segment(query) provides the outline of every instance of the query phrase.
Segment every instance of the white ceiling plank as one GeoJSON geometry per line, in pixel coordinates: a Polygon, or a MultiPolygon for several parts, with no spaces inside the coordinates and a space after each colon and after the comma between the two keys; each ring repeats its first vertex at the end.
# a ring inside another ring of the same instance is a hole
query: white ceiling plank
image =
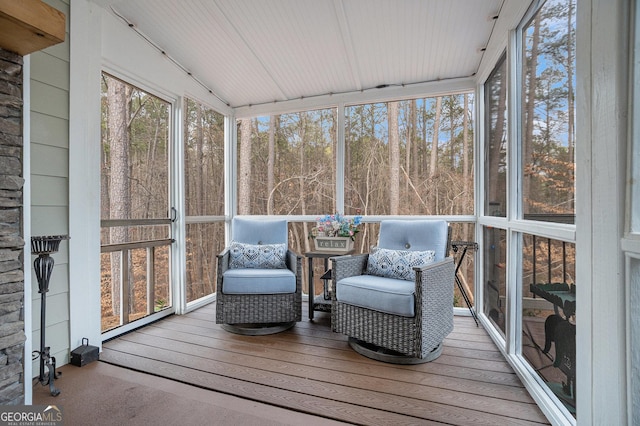
{"type": "Polygon", "coordinates": [[[187,0],[93,0],[121,15],[156,45],[234,108],[322,97],[331,94],[350,94],[385,85],[392,87],[470,77],[477,73],[483,60],[482,48],[488,46],[496,22],[489,17],[501,10],[503,4],[514,0],[187,0]]]}
{"type": "Polygon", "coordinates": [[[343,5],[343,0],[334,0],[334,8],[344,46],[351,76],[354,90],[361,90],[362,86],[360,78],[360,74],[356,58],[357,58],[354,48],[349,26],[347,22],[346,14],[343,5]]]}

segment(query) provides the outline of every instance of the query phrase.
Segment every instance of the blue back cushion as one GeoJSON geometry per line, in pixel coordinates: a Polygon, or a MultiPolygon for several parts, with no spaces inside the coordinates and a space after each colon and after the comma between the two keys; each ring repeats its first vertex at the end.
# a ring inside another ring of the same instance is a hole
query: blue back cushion
{"type": "Polygon", "coordinates": [[[423,251],[407,250],[393,250],[376,247],[371,250],[368,258],[367,269],[367,274],[404,280],[415,281],[416,276],[413,268],[431,263],[435,260],[435,252],[432,250],[423,251]]]}
{"type": "Polygon", "coordinates": [[[232,241],[229,248],[229,268],[233,269],[240,268],[267,269],[278,269],[286,268],[286,244],[262,244],[254,245],[232,241]]]}
{"type": "Polygon", "coordinates": [[[257,245],[258,244],[285,244],[288,248],[288,238],[287,221],[283,219],[259,219],[251,218],[235,217],[232,221],[232,240],[241,243],[257,245]]]}
{"type": "Polygon", "coordinates": [[[443,260],[447,254],[448,223],[443,220],[430,220],[426,219],[414,220],[401,220],[391,219],[381,221],[378,244],[378,247],[395,250],[415,250],[420,251],[433,250],[435,253],[435,262],[443,260]]]}

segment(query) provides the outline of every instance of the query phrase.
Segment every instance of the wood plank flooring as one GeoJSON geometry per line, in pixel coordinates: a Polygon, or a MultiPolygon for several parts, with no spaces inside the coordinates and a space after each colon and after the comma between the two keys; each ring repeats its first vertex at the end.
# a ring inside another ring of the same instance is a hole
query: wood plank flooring
{"type": "Polygon", "coordinates": [[[464,425],[525,425],[548,424],[547,420],[483,329],[476,327],[471,317],[455,317],[455,329],[446,340],[442,356],[430,363],[413,366],[392,365],[371,360],[356,353],[348,346],[346,336],[330,332],[330,314],[316,312],[314,322],[309,321],[305,311],[301,322],[287,332],[266,336],[241,336],[224,331],[215,321],[215,305],[211,304],[186,315],[169,317],[103,344],[101,361],[246,399],[343,422],[370,425],[441,424],[464,425]]]}

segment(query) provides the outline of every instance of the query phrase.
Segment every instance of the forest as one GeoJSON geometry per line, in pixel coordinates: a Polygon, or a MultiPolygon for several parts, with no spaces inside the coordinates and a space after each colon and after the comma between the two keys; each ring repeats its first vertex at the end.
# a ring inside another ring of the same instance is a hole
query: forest
{"type": "MultiPolygon", "coordinates": [[[[238,120],[238,213],[258,215],[300,215],[313,217],[310,221],[295,224],[290,227],[290,246],[300,254],[313,249],[313,243],[308,237],[316,217],[337,212],[349,215],[375,216],[398,215],[473,215],[473,122],[474,98],[471,92],[438,97],[349,106],[345,108],[345,132],[344,147],[338,145],[337,108],[310,111],[238,120]],[[339,176],[344,176],[344,208],[338,207],[339,176]]],[[[356,245],[358,252],[366,252],[377,240],[377,223],[366,223],[358,234],[356,245]]],[[[474,226],[466,224],[454,224],[454,238],[464,240],[473,239],[474,226]]],[[[472,259],[465,268],[472,288],[472,259]]]]}
{"type": "Polygon", "coordinates": [[[338,159],[337,108],[239,120],[238,214],[320,215],[337,210],[337,173],[344,175],[344,214],[381,215],[438,215],[473,214],[473,94],[465,94],[345,107],[345,131],[344,154],[338,159]]]}
{"type": "Polygon", "coordinates": [[[102,329],[105,330],[139,318],[159,307],[164,309],[170,302],[169,279],[169,254],[166,245],[171,236],[169,215],[169,175],[170,131],[171,107],[169,103],[103,72],[102,79],[102,96],[101,195],[101,252],[102,329]]]}

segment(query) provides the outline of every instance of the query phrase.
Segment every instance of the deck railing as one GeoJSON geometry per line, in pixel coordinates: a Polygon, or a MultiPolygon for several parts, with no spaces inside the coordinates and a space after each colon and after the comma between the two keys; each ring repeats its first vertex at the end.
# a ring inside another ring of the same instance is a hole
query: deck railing
{"type": "Polygon", "coordinates": [[[120,326],[129,323],[130,313],[130,302],[131,286],[129,261],[130,257],[130,251],[138,249],[146,249],[146,315],[154,313],[155,309],[155,285],[156,283],[155,270],[156,248],[169,246],[175,241],[172,239],[158,239],[153,240],[101,245],[101,253],[110,253],[119,252],[121,261],[121,275],[120,326]]]}

